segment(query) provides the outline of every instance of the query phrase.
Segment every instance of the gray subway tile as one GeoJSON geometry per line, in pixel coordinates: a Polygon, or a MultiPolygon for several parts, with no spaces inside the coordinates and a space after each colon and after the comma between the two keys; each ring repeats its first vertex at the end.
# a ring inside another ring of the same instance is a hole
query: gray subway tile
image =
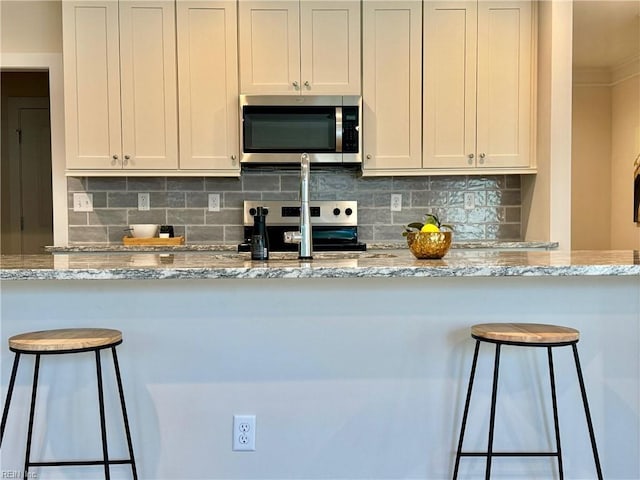
{"type": "Polygon", "coordinates": [[[69,241],[75,243],[105,243],[108,241],[107,228],[100,226],[89,226],[77,227],[73,226],[69,228],[69,241]]]}
{"type": "Polygon", "coordinates": [[[89,225],[123,225],[127,224],[127,209],[97,209],[89,214],[89,225]]]}
{"type": "Polygon", "coordinates": [[[237,178],[221,178],[215,177],[209,178],[205,178],[205,191],[214,193],[218,192],[237,191],[242,191],[242,184],[241,177],[237,178]]]}
{"type": "Polygon", "coordinates": [[[124,177],[91,177],[87,179],[88,190],[95,191],[109,191],[126,190],[127,186],[127,179],[124,177]]]}
{"type": "Polygon", "coordinates": [[[68,211],[68,221],[70,226],[88,225],[88,212],[75,212],[71,207],[68,211]]]}
{"type": "Polygon", "coordinates": [[[222,226],[196,226],[188,225],[186,228],[186,240],[191,243],[221,243],[224,239],[224,231],[222,226]]]}
{"type": "Polygon", "coordinates": [[[149,191],[167,191],[167,177],[127,177],[127,189],[130,191],[144,192],[149,191]]]}
{"type": "Polygon", "coordinates": [[[280,175],[249,175],[242,178],[243,191],[280,191],[280,175]]]}
{"type": "Polygon", "coordinates": [[[205,187],[205,182],[204,178],[188,178],[179,177],[175,178],[167,178],[167,191],[178,191],[182,192],[197,191],[204,191],[205,187]]]}
{"type": "Polygon", "coordinates": [[[205,215],[204,209],[168,209],[166,217],[167,217],[166,224],[192,225],[204,225],[205,215]]]}
{"type": "Polygon", "coordinates": [[[81,192],[86,191],[86,177],[67,177],[67,192],[81,192]]]}
{"type": "Polygon", "coordinates": [[[137,193],[125,192],[107,192],[107,206],[110,208],[132,208],[137,207],[138,199],[137,193]]]}
{"type": "Polygon", "coordinates": [[[127,216],[128,220],[127,224],[166,224],[166,217],[167,217],[165,209],[153,209],[146,211],[142,211],[131,209],[129,208],[127,216]]]}

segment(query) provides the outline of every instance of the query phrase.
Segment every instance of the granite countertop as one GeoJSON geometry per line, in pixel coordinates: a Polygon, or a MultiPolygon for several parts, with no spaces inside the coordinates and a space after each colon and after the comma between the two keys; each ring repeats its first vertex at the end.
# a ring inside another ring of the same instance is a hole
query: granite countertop
{"type": "Polygon", "coordinates": [[[406,248],[394,250],[371,250],[364,252],[316,253],[312,261],[299,261],[295,253],[272,253],[269,261],[251,261],[248,253],[239,254],[231,252],[185,252],[143,253],[139,252],[91,253],[65,253],[0,257],[0,280],[48,280],[135,279],[139,280],[178,279],[316,278],[437,277],[555,276],[640,276],[640,251],[547,251],[450,250],[444,258],[439,260],[416,260],[406,248]]]}
{"type": "MultiPolygon", "coordinates": [[[[198,252],[237,252],[237,245],[223,244],[193,244],[158,246],[135,246],[112,243],[113,244],[74,244],[67,246],[49,246],[44,249],[50,253],[79,252],[187,252],[191,251],[198,252]]],[[[505,250],[554,249],[558,247],[558,242],[515,241],[511,242],[503,241],[472,241],[468,242],[452,242],[451,249],[492,249],[505,250]]],[[[406,241],[398,242],[374,243],[367,243],[368,250],[386,250],[405,249],[406,241]]]]}

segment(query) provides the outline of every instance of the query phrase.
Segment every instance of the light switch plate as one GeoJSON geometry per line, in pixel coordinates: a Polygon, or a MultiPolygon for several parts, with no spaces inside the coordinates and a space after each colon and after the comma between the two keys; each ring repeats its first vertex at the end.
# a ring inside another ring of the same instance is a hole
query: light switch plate
{"type": "Polygon", "coordinates": [[[93,212],[93,194],[89,193],[73,193],[73,210],[76,212],[93,212]]]}

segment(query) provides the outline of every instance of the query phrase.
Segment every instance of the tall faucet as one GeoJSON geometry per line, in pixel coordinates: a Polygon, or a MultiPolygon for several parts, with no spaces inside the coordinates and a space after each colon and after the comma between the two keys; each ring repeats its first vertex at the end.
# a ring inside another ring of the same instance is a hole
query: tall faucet
{"type": "Polygon", "coordinates": [[[308,153],[302,153],[301,158],[300,194],[301,207],[300,210],[300,228],[301,238],[299,248],[299,259],[312,259],[312,230],[310,214],[309,197],[310,169],[310,159],[308,153]]]}
{"type": "Polygon", "coordinates": [[[284,233],[284,243],[299,243],[299,259],[312,259],[312,230],[310,213],[309,198],[310,168],[310,156],[306,153],[301,153],[301,160],[300,189],[300,210],[299,219],[300,217],[299,232],[289,231],[284,233]]]}

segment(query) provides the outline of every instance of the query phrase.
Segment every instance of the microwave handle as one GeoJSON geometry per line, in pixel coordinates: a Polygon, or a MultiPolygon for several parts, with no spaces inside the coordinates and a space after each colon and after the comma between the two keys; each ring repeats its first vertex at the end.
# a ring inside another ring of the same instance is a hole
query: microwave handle
{"type": "Polygon", "coordinates": [[[342,153],[343,133],[342,107],[336,107],[335,113],[336,127],[336,153],[342,153]]]}

